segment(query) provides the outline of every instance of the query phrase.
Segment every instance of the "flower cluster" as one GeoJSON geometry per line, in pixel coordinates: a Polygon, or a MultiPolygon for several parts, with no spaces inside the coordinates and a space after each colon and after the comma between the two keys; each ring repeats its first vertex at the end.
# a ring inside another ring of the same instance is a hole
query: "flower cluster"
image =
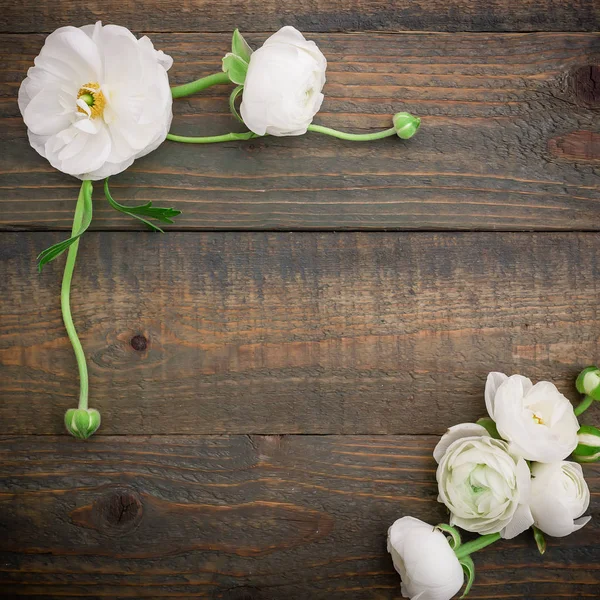
{"type": "Polygon", "coordinates": [[[464,423],[451,427],[442,437],[432,453],[437,464],[438,501],[446,506],[450,513],[450,523],[432,526],[411,517],[402,517],[391,526],[388,533],[388,549],[402,580],[402,595],[408,598],[423,600],[450,600],[463,586],[466,575],[467,581],[464,596],[469,591],[474,579],[475,568],[471,554],[501,539],[510,539],[531,528],[541,554],[547,549],[544,534],[553,537],[564,537],[582,528],[592,518],[584,515],[590,504],[590,494],[580,463],[600,461],[600,430],[590,426],[580,426],[577,417],[596,400],[600,400],[600,369],[588,366],[577,379],[577,390],[587,395],[577,408],[550,382],[533,383],[526,377],[493,372],[488,375],[485,390],[485,401],[488,415],[475,423],[464,423]],[[456,527],[479,534],[479,538],[464,544],[456,527]],[[565,460],[570,456],[577,462],[565,460]]]}
{"type": "Polygon", "coordinates": [[[94,25],[61,27],[48,36],[19,90],[18,101],[31,146],[57,170],[83,180],[75,210],[71,237],[44,250],[38,257],[39,269],[68,250],[61,292],[61,305],[64,323],[76,357],[80,380],[80,395],[77,409],[69,409],[65,415],[65,427],[75,438],[88,439],[100,426],[100,412],[88,408],[88,376],[86,359],[73,322],[70,309],[70,288],[80,239],[92,222],[92,181],[104,180],[103,190],[108,204],[114,209],[137,219],[155,231],[163,232],[156,222],[171,224],[181,211],[171,208],[155,207],[151,201],[138,206],[123,206],[112,197],[107,179],[125,170],[137,159],[153,151],[166,140],[195,144],[203,144],[250,139],[265,136],[299,136],[309,131],[349,141],[367,142],[388,137],[411,138],[420,127],[420,119],[406,112],[397,113],[390,120],[391,128],[373,133],[351,134],[312,123],[324,99],[327,61],[314,41],[308,41],[293,27],[284,27],[268,39],[260,49],[254,52],[238,30],[233,33],[231,49],[222,59],[222,71],[171,89],[167,73],[173,64],[173,59],[161,50],[156,50],[148,37],[136,38],[127,28],[98,22],[94,25]],[[173,100],[199,92],[212,85],[236,85],[228,101],[231,112],[249,131],[204,137],[190,137],[170,134],[173,100]],[[235,103],[240,97],[241,104],[239,113],[235,103]]]}

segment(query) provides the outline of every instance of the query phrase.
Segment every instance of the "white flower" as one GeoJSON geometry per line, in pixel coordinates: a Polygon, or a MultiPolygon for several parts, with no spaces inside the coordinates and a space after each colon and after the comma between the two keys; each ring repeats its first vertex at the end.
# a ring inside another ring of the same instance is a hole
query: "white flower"
{"type": "Polygon", "coordinates": [[[304,134],[321,106],[323,99],[322,89],[325,83],[326,60],[314,41],[307,41],[299,31],[287,25],[266,40],[263,46],[251,55],[249,66],[244,84],[243,97],[240,110],[243,121],[250,130],[259,135],[287,136],[304,134]]]}
{"type": "Polygon", "coordinates": [[[172,100],[167,73],[173,60],[161,51],[156,51],[148,37],[138,39],[126,28],[98,23],[78,28],[70,26],[60,28],[48,36],[40,53],[19,90],[19,106],[27,127],[30,144],[57,169],[81,179],[98,180],[125,170],[133,161],[157,148],[165,140],[172,118],[172,100]]]}
{"type": "Polygon", "coordinates": [[[403,517],[395,522],[388,530],[388,550],[391,554],[395,569],[401,576],[401,592],[404,597],[416,600],[449,600],[461,589],[464,579],[463,571],[459,561],[443,533],[431,525],[412,517],[403,517]]]}
{"type": "Polygon", "coordinates": [[[436,475],[438,483],[439,494],[438,501],[444,503],[451,512],[451,524],[481,535],[500,532],[503,538],[510,539],[529,528],[534,521],[528,506],[530,487],[530,471],[524,459],[514,453],[505,441],[492,439],[484,428],[475,424],[462,424],[450,428],[435,448],[434,457],[439,463],[436,475]]]}
{"type": "Polygon", "coordinates": [[[590,502],[590,493],[580,465],[572,462],[563,461],[551,464],[534,464],[532,468],[532,481],[530,507],[533,514],[535,525],[545,533],[554,537],[564,537],[582,528],[592,517],[586,517],[580,518],[587,509],[590,502]]]}
{"type": "Polygon", "coordinates": [[[543,381],[533,385],[530,380],[519,375],[507,376],[501,373],[490,373],[486,382],[485,397],[488,413],[495,422],[500,436],[511,444],[511,448],[525,459],[538,462],[551,463],[565,459],[576,448],[579,425],[570,401],[558,391],[552,383],[543,381]]]}

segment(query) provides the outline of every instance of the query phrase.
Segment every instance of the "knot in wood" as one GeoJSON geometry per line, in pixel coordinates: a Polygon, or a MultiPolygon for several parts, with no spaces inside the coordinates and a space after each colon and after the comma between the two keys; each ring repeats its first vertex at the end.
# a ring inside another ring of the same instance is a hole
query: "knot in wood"
{"type": "Polygon", "coordinates": [[[143,508],[142,503],[137,493],[133,490],[126,490],[121,489],[114,490],[95,501],[93,505],[93,519],[98,529],[106,533],[121,534],[131,530],[137,526],[142,518],[143,508]]]}
{"type": "Polygon", "coordinates": [[[148,345],[148,341],[146,337],[140,334],[138,334],[131,338],[130,343],[133,349],[137,351],[145,351],[148,345]]]}
{"type": "Polygon", "coordinates": [[[574,70],[571,75],[570,80],[571,90],[578,104],[593,108],[600,108],[600,65],[585,65],[574,70]]]}

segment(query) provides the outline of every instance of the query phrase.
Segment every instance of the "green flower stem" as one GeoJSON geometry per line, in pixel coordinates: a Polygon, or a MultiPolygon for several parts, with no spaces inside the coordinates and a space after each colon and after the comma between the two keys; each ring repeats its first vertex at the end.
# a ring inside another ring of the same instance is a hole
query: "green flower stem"
{"type": "Polygon", "coordinates": [[[174,87],[171,90],[173,98],[179,98],[188,96],[203,90],[214,85],[230,84],[231,82],[226,72],[219,72],[188,83],[174,87]]]}
{"type": "Polygon", "coordinates": [[[501,533],[495,533],[482,536],[474,540],[461,545],[455,552],[456,555],[459,560],[492,544],[501,539],[501,533]]]}
{"type": "Polygon", "coordinates": [[[376,140],[397,135],[396,129],[392,128],[378,132],[366,134],[352,134],[343,132],[330,128],[318,125],[312,124],[308,126],[308,131],[328,135],[339,139],[351,141],[359,141],[359,142],[376,140]]]}
{"type": "MultiPolygon", "coordinates": [[[[397,135],[395,127],[383,131],[367,134],[352,134],[339,131],[326,127],[312,124],[308,127],[308,131],[328,135],[343,140],[364,142],[381,139],[397,135]]],[[[205,144],[232,141],[245,140],[262,137],[252,132],[247,132],[243,133],[230,133],[216,136],[198,137],[191,137],[168,134],[167,139],[173,141],[185,143],[205,144]]]]}
{"type": "Polygon", "coordinates": [[[582,414],[584,412],[591,406],[594,401],[592,397],[588,395],[581,402],[574,410],[575,415],[578,416],[582,414]]]}
{"type": "Polygon", "coordinates": [[[232,132],[232,133],[214,136],[200,137],[191,137],[168,134],[166,139],[177,142],[196,144],[206,144],[231,141],[243,140],[247,140],[260,137],[252,132],[236,133],[232,132]]]}
{"type": "MultiPolygon", "coordinates": [[[[83,349],[75,328],[72,318],[70,304],[70,288],[80,240],[77,238],[69,248],[63,276],[61,291],[61,307],[64,324],[74,351],[79,371],[80,385],[79,409],[88,409],[88,391],[89,387],[87,366],[83,349]]],[[[86,195],[92,193],[92,181],[83,181],[78,198],[73,221],[72,236],[76,235],[81,226],[84,212],[84,204],[86,195]]]]}

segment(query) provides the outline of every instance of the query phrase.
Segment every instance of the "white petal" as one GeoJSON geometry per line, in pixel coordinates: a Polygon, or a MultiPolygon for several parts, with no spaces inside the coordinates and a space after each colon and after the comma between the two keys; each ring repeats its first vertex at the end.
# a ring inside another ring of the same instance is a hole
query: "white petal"
{"type": "Polygon", "coordinates": [[[515,512],[511,521],[501,532],[502,538],[507,539],[511,539],[528,529],[534,524],[534,519],[530,509],[526,504],[520,504],[515,512]]]}
{"type": "Polygon", "coordinates": [[[491,437],[484,427],[478,424],[472,423],[464,423],[450,427],[440,440],[434,449],[433,454],[435,460],[439,463],[450,445],[456,441],[463,438],[479,436],[484,437],[491,437]]]}
{"type": "Polygon", "coordinates": [[[110,155],[111,141],[105,126],[101,126],[97,134],[88,134],[73,127],[66,131],[64,135],[53,136],[46,142],[46,156],[52,165],[61,171],[80,178],[87,172],[101,167],[110,155]]]}
{"type": "Polygon", "coordinates": [[[97,82],[103,79],[102,61],[96,43],[84,32],[78,28],[67,26],[58,29],[48,36],[40,53],[40,59],[51,59],[71,68],[76,72],[79,79],[77,83],[80,86],[88,82],[97,82]]]}
{"type": "Polygon", "coordinates": [[[586,525],[592,518],[591,516],[586,516],[588,517],[582,517],[574,521],[574,532],[577,531],[586,525]]]}
{"type": "Polygon", "coordinates": [[[488,374],[485,389],[485,401],[487,410],[490,418],[494,419],[494,400],[497,390],[500,386],[509,377],[501,372],[492,372],[488,374]]]}
{"type": "Polygon", "coordinates": [[[66,112],[61,103],[61,89],[57,87],[49,87],[44,90],[39,92],[26,106],[23,116],[26,126],[34,133],[38,135],[53,135],[69,127],[74,110],[66,112]]]}

